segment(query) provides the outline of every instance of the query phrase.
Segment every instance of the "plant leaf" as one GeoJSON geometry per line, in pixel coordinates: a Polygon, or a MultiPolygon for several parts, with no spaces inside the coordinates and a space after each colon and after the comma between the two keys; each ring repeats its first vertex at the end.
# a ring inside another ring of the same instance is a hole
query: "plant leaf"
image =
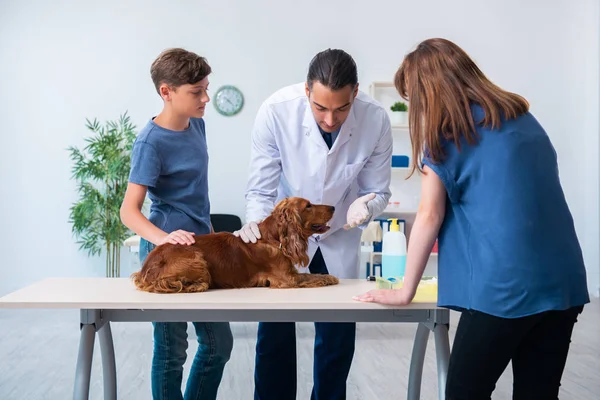
{"type": "MultiPolygon", "coordinates": [[[[137,137],[136,128],[130,121],[126,111],[115,121],[107,121],[102,125],[96,118],[92,121],[86,118],[85,126],[93,135],[83,138],[86,144],[83,150],[70,145],[67,149],[72,162],[71,179],[77,180],[78,201],[70,206],[69,221],[72,226],[72,233],[76,237],[81,251],[86,251],[89,256],[96,256],[115,242],[119,246],[132,232],[120,221],[120,207],[124,197],[128,179],[133,145],[137,137]]],[[[105,257],[112,257],[108,252],[105,257]]]]}

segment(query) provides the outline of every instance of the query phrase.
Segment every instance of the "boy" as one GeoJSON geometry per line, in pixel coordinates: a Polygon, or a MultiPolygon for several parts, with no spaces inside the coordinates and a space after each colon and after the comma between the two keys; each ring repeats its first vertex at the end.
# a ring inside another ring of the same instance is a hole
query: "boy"
{"type": "MultiPolygon", "coordinates": [[[[139,258],[141,263],[155,246],[165,243],[189,245],[194,242],[193,235],[206,234],[211,232],[207,176],[208,156],[203,117],[209,98],[207,93],[211,68],[204,58],[179,47],[162,52],[151,66],[151,76],[158,93],[164,101],[163,110],[142,129],[133,146],[129,182],[121,208],[121,220],[129,228],[141,237],[139,258]],[[148,220],[140,211],[147,191],[152,202],[148,220]]],[[[175,399],[198,400],[215,399],[225,365],[229,359],[233,344],[229,323],[207,323],[193,322],[199,343],[186,386],[185,397],[182,397],[181,386],[187,347],[187,322],[154,322],[154,348],[151,379],[153,399],[175,399]]]]}

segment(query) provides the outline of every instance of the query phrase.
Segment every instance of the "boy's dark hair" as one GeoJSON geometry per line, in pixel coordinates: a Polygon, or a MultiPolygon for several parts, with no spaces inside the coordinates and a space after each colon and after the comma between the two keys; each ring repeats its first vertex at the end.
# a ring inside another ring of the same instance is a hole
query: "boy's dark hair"
{"type": "Polygon", "coordinates": [[[336,49],[328,49],[319,53],[311,60],[308,71],[307,78],[307,83],[310,91],[314,81],[318,82],[332,90],[338,90],[348,85],[355,87],[358,82],[357,68],[353,59],[349,54],[342,50],[336,49]]]}
{"type": "Polygon", "coordinates": [[[160,85],[164,83],[175,88],[185,84],[195,84],[203,79],[211,73],[211,68],[205,58],[194,53],[181,48],[171,48],[162,52],[151,65],[151,77],[158,93],[160,85]]]}

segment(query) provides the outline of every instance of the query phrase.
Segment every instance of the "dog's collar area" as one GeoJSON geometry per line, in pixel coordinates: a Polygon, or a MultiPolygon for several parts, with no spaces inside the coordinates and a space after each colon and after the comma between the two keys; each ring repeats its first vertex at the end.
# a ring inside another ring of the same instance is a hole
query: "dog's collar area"
{"type": "Polygon", "coordinates": [[[283,246],[283,243],[280,241],[273,238],[268,238],[270,239],[265,239],[265,244],[275,247],[279,250],[282,250],[283,246]]]}
{"type": "Polygon", "coordinates": [[[272,241],[276,243],[268,243],[270,244],[277,247],[278,250],[282,250],[283,245],[282,242],[274,240],[272,241]]]}

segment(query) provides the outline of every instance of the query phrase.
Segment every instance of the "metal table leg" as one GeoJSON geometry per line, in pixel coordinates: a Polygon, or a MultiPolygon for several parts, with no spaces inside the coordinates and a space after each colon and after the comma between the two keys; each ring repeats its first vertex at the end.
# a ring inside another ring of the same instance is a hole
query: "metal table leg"
{"type": "Polygon", "coordinates": [[[439,400],[445,400],[445,393],[446,381],[448,370],[450,354],[449,334],[448,332],[449,328],[447,324],[436,324],[434,328],[434,338],[435,342],[437,366],[438,380],[438,390],[439,400]]]}
{"type": "Polygon", "coordinates": [[[104,394],[104,400],[117,400],[116,368],[114,348],[111,329],[109,321],[105,323],[98,331],[101,353],[103,372],[104,394]]]}
{"type": "Polygon", "coordinates": [[[419,323],[416,331],[409,372],[407,400],[419,400],[420,398],[421,385],[424,362],[430,329],[424,323],[419,323]]]}
{"type": "Polygon", "coordinates": [[[89,399],[89,394],[94,344],[97,331],[99,338],[103,370],[104,396],[105,400],[116,400],[117,396],[115,355],[111,329],[108,320],[102,317],[104,311],[91,309],[81,309],[80,314],[81,337],[76,368],[76,373],[73,398],[76,400],[85,400],[89,399]]]}
{"type": "Polygon", "coordinates": [[[89,396],[92,362],[95,337],[95,326],[92,324],[85,324],[81,326],[81,330],[79,350],[76,367],[76,372],[73,396],[74,400],[87,400],[89,396]]]}

